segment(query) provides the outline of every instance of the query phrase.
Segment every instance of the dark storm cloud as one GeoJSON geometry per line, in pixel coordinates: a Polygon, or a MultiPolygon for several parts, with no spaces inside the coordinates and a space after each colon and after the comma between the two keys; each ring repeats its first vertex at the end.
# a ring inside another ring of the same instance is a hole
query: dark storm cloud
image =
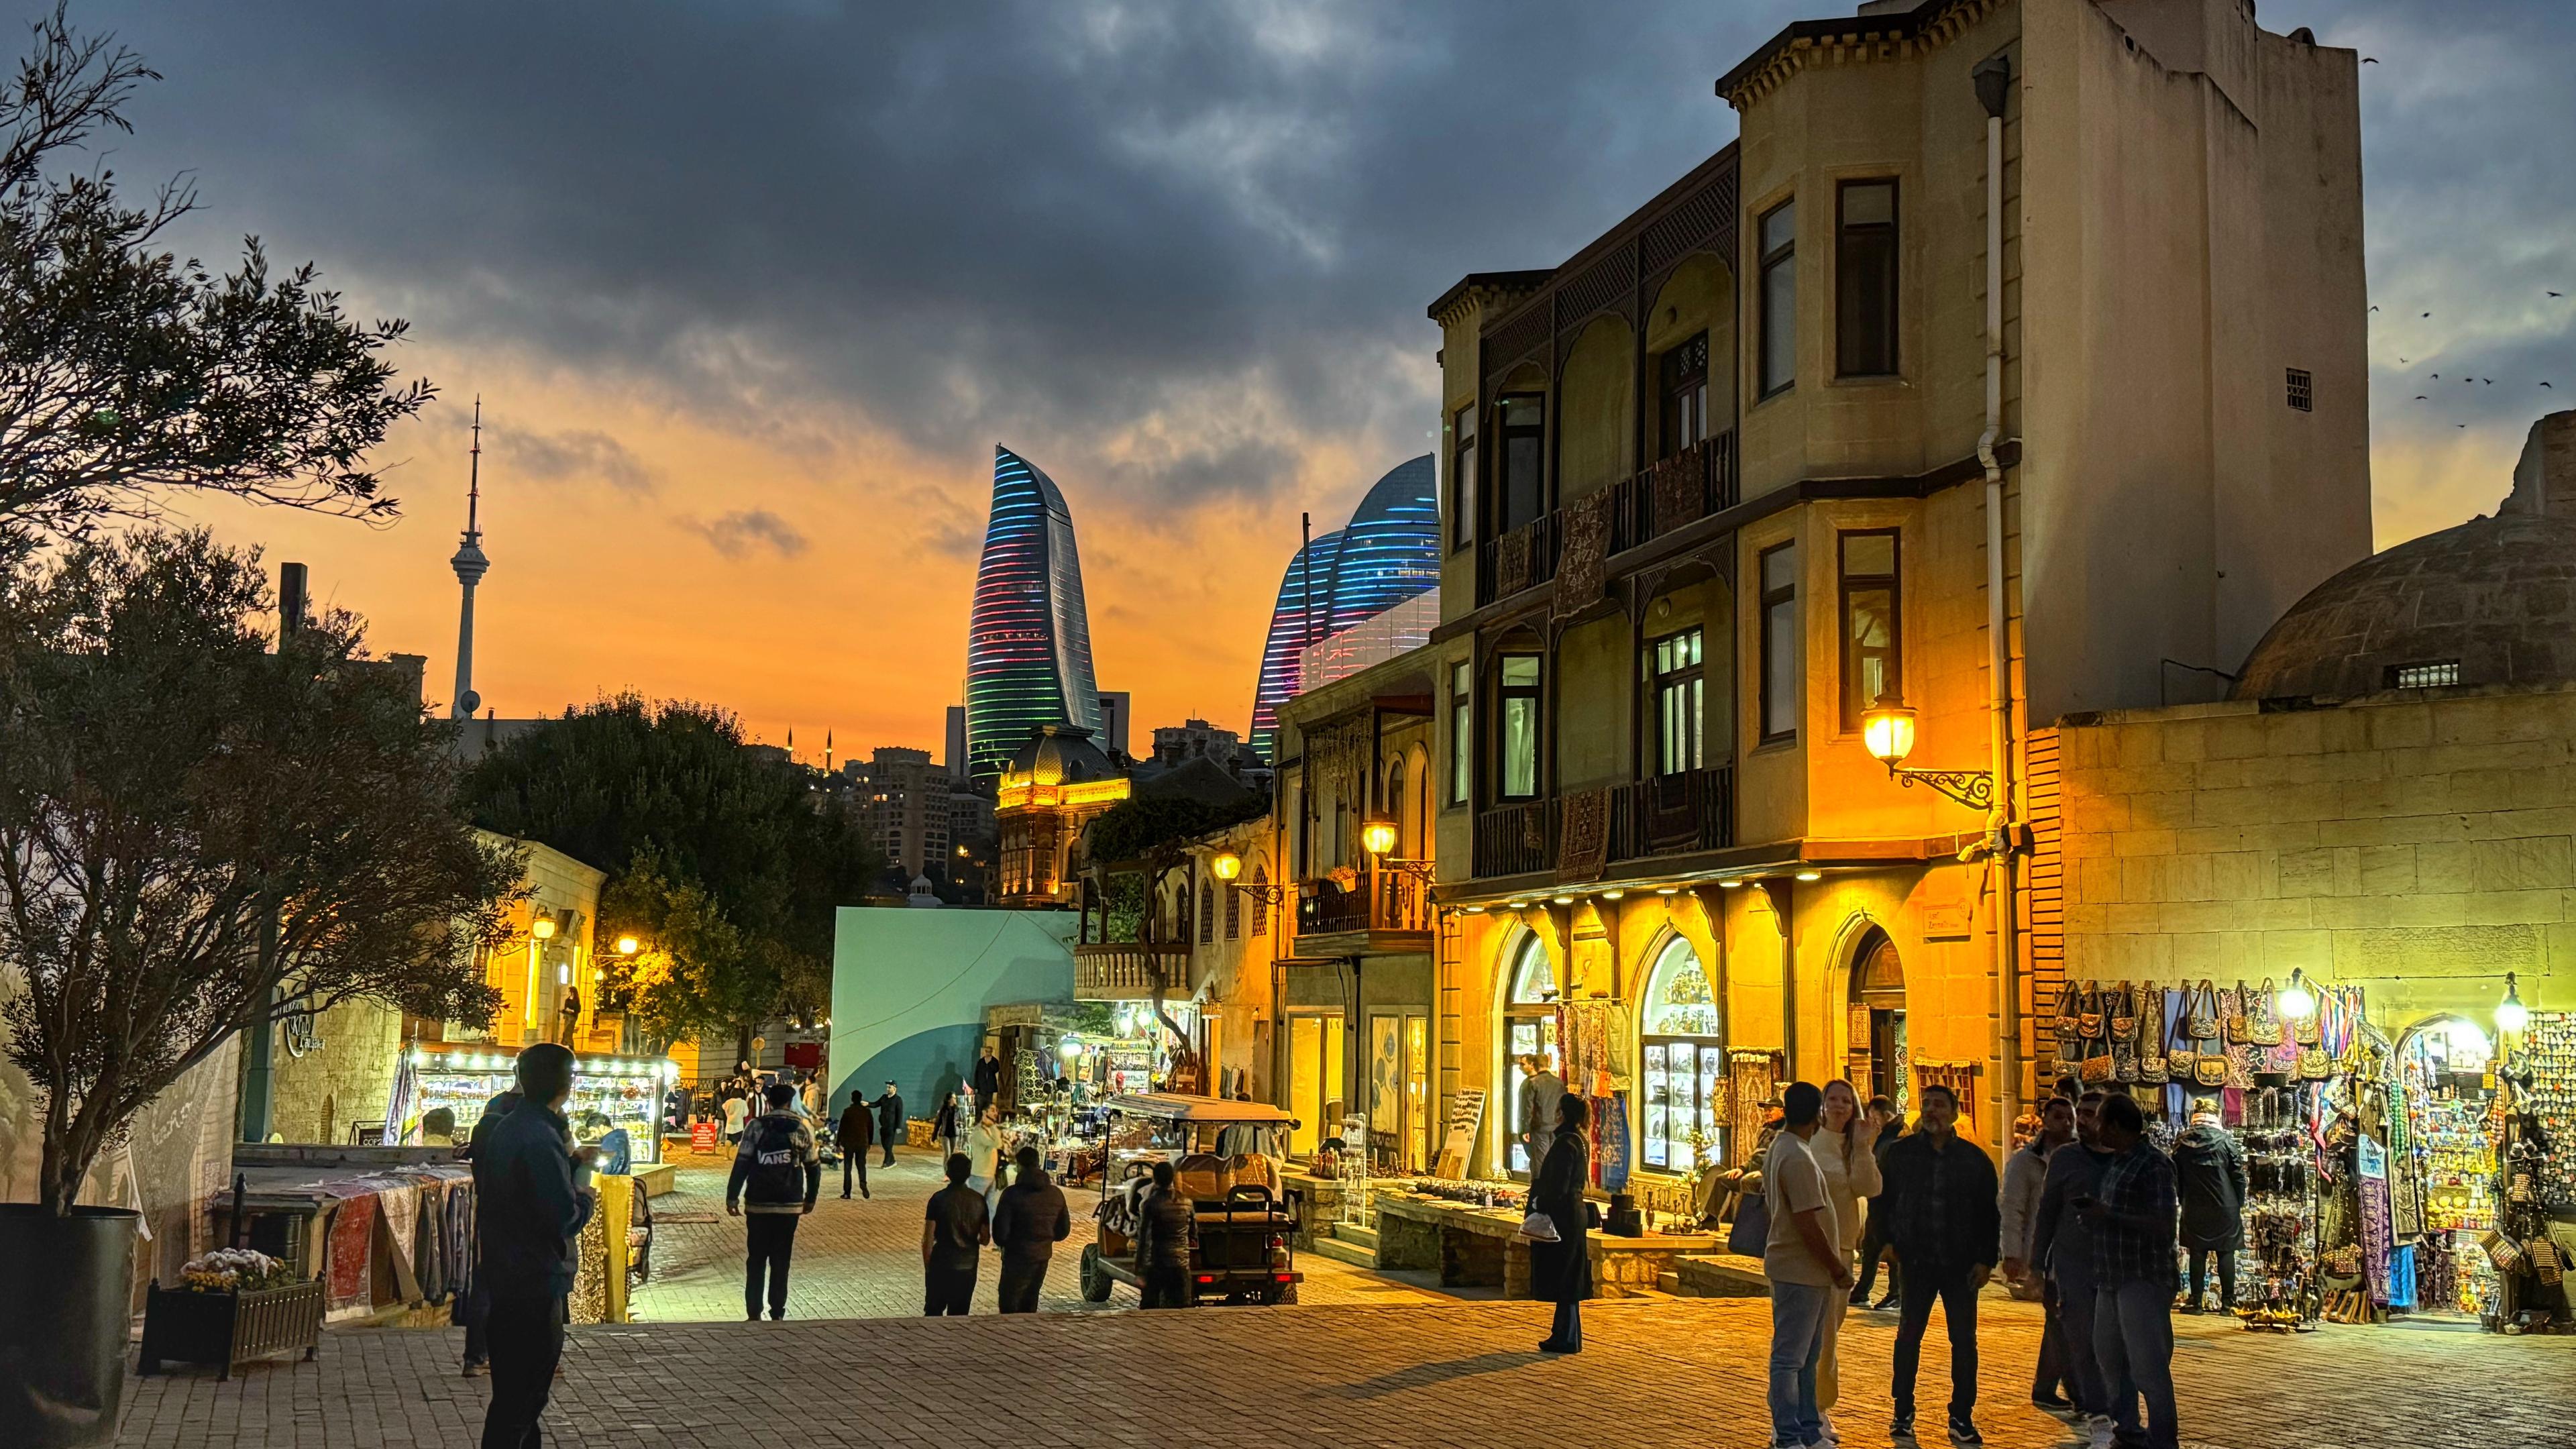
{"type": "Polygon", "coordinates": [[[657,475],[619,441],[605,433],[589,429],[574,429],[551,433],[487,427],[492,437],[491,450],[512,464],[518,474],[549,481],[595,479],[627,492],[650,493],[658,484],[657,475]]]}
{"type": "MultiPolygon", "coordinates": [[[[973,469],[996,438],[1025,450],[1078,493],[1156,503],[1227,499],[1278,487],[1302,442],[1324,436],[1410,457],[1430,424],[1428,300],[1466,271],[1555,263],[1734,134],[1710,81],[1791,17],[1847,10],[1849,2],[1642,0],[1613,7],[1526,0],[887,3],[299,5],[230,0],[220,5],[83,5],[87,23],[116,27],[170,77],[145,95],[113,164],[139,180],[193,167],[208,201],[206,245],[257,229],[284,255],[318,257],[364,311],[400,312],[445,349],[511,351],[797,451],[826,452],[843,416],[973,469]]],[[[2266,0],[2262,20],[2379,56],[2363,73],[2374,295],[2442,315],[2413,332],[2374,331],[2379,416],[2388,418],[2399,355],[2492,356],[2501,423],[2505,349],[2537,371],[2576,374],[2566,325],[2515,310],[2517,298],[2576,268],[2576,194],[2558,142],[2576,130],[2561,7],[2538,1],[2266,0]]],[[[636,488],[641,477],[575,454],[560,464],[636,488]]]]}
{"type": "Polygon", "coordinates": [[[1178,440],[1120,460],[1117,477],[1079,480],[1167,499],[1260,489],[1281,472],[1280,444],[1322,432],[1386,435],[1390,461],[1418,448],[1433,335],[1421,308],[1465,270],[1551,263],[1732,135],[1709,82],[1791,7],[1673,3],[1624,7],[1615,26],[1589,7],[1468,0],[1404,6],[1166,3],[294,6],[238,0],[219,6],[88,6],[86,21],[116,28],[163,69],[115,163],[138,178],[192,166],[209,201],[209,239],[254,228],[446,345],[530,348],[576,371],[640,382],[736,422],[848,405],[916,446],[959,455],[1005,436],[1038,457],[1104,465],[1108,438],[1169,408],[1222,414],[1232,394],[1261,394],[1262,420],[1238,436],[1178,440]]]}

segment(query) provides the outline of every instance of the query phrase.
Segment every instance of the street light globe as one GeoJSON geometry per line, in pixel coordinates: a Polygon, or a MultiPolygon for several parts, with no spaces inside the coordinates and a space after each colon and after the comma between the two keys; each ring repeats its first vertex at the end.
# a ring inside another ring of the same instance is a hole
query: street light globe
{"type": "Polygon", "coordinates": [[[1060,1044],[1059,1053],[1062,1058],[1068,1061],[1076,1060],[1080,1055],[1083,1049],[1080,1043],[1070,1039],[1066,1039],[1060,1044]]]}
{"type": "Polygon", "coordinates": [[[1394,822],[1384,819],[1374,819],[1366,822],[1362,829],[1362,844],[1370,855],[1382,856],[1391,852],[1396,846],[1398,832],[1394,822]]]}
{"type": "Polygon", "coordinates": [[[1224,850],[1217,853],[1211,861],[1211,871],[1220,882],[1232,882],[1241,875],[1242,863],[1240,856],[1232,850],[1224,850]]]}
{"type": "Polygon", "coordinates": [[[2519,1035],[2528,1025],[2528,1009],[2518,996],[2515,973],[2507,972],[2507,993],[2494,1011],[2494,1020],[2499,1033],[2519,1035]]]}
{"type": "Polygon", "coordinates": [[[634,956],[641,950],[641,942],[631,934],[619,936],[615,942],[615,950],[622,956],[634,956]]]}
{"type": "Polygon", "coordinates": [[[1863,715],[1863,740],[1872,757],[1893,768],[1910,755],[1915,745],[1917,712],[1901,703],[1892,695],[1882,695],[1875,706],[1863,715]]]}
{"type": "Polygon", "coordinates": [[[550,940],[556,933],[556,924],[550,916],[540,915],[534,919],[531,925],[531,933],[535,940],[550,940]]]}
{"type": "Polygon", "coordinates": [[[2316,1014],[2316,1002],[2313,994],[2305,984],[2302,970],[2294,969],[2288,985],[2279,995],[2277,1003],[2280,1014],[2290,1020],[2304,1020],[2316,1014]]]}

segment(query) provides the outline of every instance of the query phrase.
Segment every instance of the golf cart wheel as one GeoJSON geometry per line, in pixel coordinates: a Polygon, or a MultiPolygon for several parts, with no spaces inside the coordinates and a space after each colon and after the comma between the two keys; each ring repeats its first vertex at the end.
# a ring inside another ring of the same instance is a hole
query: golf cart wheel
{"type": "Polygon", "coordinates": [[[1102,1267],[1100,1248],[1095,1244],[1084,1246],[1079,1265],[1081,1297],[1087,1302],[1100,1303],[1108,1301],[1114,1281],[1102,1267]]]}

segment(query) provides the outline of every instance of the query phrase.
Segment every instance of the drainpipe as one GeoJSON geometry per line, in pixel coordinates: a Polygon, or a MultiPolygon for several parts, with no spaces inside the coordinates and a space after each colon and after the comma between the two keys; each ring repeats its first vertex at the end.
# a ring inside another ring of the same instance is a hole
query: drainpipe
{"type": "Polygon", "coordinates": [[[2003,118],[2013,78],[2010,60],[1998,54],[1975,67],[1971,79],[1986,116],[1986,253],[1984,425],[1976,446],[1984,477],[1990,682],[1990,756],[1995,786],[1990,821],[1989,867],[1993,884],[1998,1081],[1997,1147],[2009,1145],[2011,1125],[2021,1113],[2021,1067],[2018,1033],[2018,974],[2012,817],[2011,730],[2012,692],[2006,592],[2003,472],[1995,450],[2001,427],[2003,240],[2003,118]]]}

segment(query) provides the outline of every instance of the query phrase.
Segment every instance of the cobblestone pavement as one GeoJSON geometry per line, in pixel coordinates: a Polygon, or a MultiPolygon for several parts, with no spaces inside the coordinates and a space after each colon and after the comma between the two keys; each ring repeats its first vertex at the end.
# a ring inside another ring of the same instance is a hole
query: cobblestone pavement
{"type": "MultiPolygon", "coordinates": [[[[838,1169],[830,1170],[816,1211],[800,1221],[790,1278],[790,1319],[918,1316],[923,1308],[919,1244],[927,1198],[943,1182],[928,1152],[899,1153],[893,1170],[871,1169],[871,1198],[840,1201],[838,1169]]],[[[737,1321],[743,1317],[743,1224],[723,1213],[724,1172],[683,1160],[675,1191],[653,1200],[657,1221],[652,1279],[636,1291],[630,1308],[638,1322],[737,1321]]],[[[1310,1254],[1299,1257],[1301,1304],[1455,1302],[1453,1296],[1310,1254]]],[[[1041,1300],[1043,1310],[1096,1312],[1135,1307],[1134,1291],[1121,1286],[1106,1305],[1085,1304],[1078,1295],[1081,1248],[1093,1239],[1089,1213],[1097,1191],[1067,1189],[1075,1220],[1072,1238],[1056,1247],[1041,1300]]],[[[999,1260],[989,1253],[979,1274],[974,1311],[995,1312],[999,1260]]]]}
{"type": "MultiPolygon", "coordinates": [[[[1585,1354],[1566,1360],[1534,1353],[1546,1310],[1541,1305],[1463,1302],[948,1319],[657,1324],[575,1329],[547,1428],[550,1444],[578,1449],[713,1449],[980,1444],[1025,1439],[1099,1446],[1492,1449],[1595,1445],[1698,1449],[1766,1443],[1761,1374],[1768,1309],[1756,1300],[1653,1300],[1590,1305],[1585,1354]]],[[[2576,1442],[2564,1404],[2576,1374],[2576,1338],[2511,1339],[2399,1329],[2333,1328],[2295,1338],[2249,1334],[2190,1319],[2177,1357],[2186,1443],[2223,1449],[2396,1449],[2400,1446],[2565,1446],[2576,1442]]],[[[461,1449],[474,1444],[489,1381],[458,1378],[455,1332],[364,1331],[328,1335],[318,1364],[258,1367],[226,1384],[205,1371],[133,1382],[119,1449],[461,1449]]],[[[1994,1303],[1985,1323],[1981,1423],[1997,1449],[2036,1449],[2062,1441],[2063,1430],[2022,1403],[2036,1326],[2026,1305],[1994,1303]]],[[[1861,1313],[1845,1330],[1844,1444],[1859,1449],[1887,1445],[1884,1394],[1893,1315],[1861,1313]]],[[[1948,1366],[1937,1325],[1922,1363],[1926,1407],[1937,1411],[1948,1366]]]]}
{"type": "MultiPolygon", "coordinates": [[[[549,1443],[574,1449],[719,1449],[982,1444],[1017,1438],[1098,1446],[1491,1449],[1594,1445],[1689,1449],[1768,1443],[1762,1376],[1768,1306],[1757,1300],[1629,1300],[1586,1307],[1587,1351],[1571,1360],[1534,1353],[1548,1310],[1529,1303],[1468,1302],[1308,1255],[1300,1306],[1148,1314],[1079,1306],[1072,1269],[1088,1225],[1059,1253],[1044,1301],[1053,1312],[1007,1319],[990,1315],[992,1283],[979,1284],[978,1317],[918,1318],[918,1214],[932,1182],[925,1156],[876,1178],[872,1202],[825,1201],[800,1229],[790,1322],[740,1323],[739,1224],[721,1216],[721,1176],[684,1170],[681,1192],[659,1199],[661,1265],[636,1304],[643,1323],[574,1329],[547,1429],[549,1443]]],[[[2216,1317],[2176,1319],[2185,1443],[2207,1449],[2406,1449],[2576,1446],[2576,1338],[2499,1338],[2467,1332],[2333,1326],[2300,1336],[2251,1335],[2216,1317]]],[[[376,1330],[327,1334],[318,1363],[257,1365],[227,1384],[200,1370],[130,1380],[119,1449],[464,1449],[476,1443],[489,1381],[458,1376],[459,1332],[376,1330]]],[[[2033,1307],[1990,1296],[1982,1305],[1981,1426],[1997,1449],[2044,1449],[2068,1438],[2025,1402],[2038,1325],[2033,1307]]],[[[1848,1449],[1884,1447],[1893,1314],[1860,1312],[1845,1327],[1842,1426],[1848,1449]]],[[[1931,1425],[1947,1395],[1947,1344],[1937,1324],[1925,1343],[1919,1392],[1931,1425]]]]}

